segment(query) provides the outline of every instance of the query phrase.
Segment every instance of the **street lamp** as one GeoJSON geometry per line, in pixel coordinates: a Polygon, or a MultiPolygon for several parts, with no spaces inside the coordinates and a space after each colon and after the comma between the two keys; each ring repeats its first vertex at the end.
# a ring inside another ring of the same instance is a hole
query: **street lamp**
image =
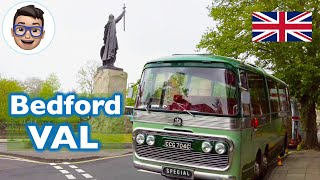
{"type": "Polygon", "coordinates": [[[127,90],[128,88],[127,98],[133,98],[133,90],[132,85],[134,85],[134,83],[129,83],[128,86],[127,90]]]}

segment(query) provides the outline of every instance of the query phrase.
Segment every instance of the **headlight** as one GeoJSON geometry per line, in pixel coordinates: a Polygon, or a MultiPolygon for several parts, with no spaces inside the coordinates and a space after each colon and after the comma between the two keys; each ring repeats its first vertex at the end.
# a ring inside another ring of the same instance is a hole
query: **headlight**
{"type": "Polygon", "coordinates": [[[226,145],[224,143],[220,142],[219,142],[215,144],[215,151],[219,154],[224,154],[226,151],[226,145]]]}
{"type": "Polygon", "coordinates": [[[144,134],[138,134],[136,138],[137,145],[138,144],[140,145],[144,143],[145,139],[145,138],[144,134]]]}
{"type": "Polygon", "coordinates": [[[210,142],[206,141],[203,142],[201,147],[203,152],[209,153],[212,149],[213,147],[210,142]]]}
{"type": "Polygon", "coordinates": [[[155,137],[152,135],[148,135],[146,139],[146,143],[151,146],[155,144],[155,137]]]}

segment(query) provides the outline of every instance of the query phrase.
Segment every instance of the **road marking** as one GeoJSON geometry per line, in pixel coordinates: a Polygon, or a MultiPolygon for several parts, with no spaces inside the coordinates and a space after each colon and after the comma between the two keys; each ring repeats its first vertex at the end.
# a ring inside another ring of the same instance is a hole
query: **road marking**
{"type": "Polygon", "coordinates": [[[69,174],[71,175],[64,175],[69,179],[76,179],[73,175],[69,174]]]}
{"type": "Polygon", "coordinates": [[[69,165],[69,167],[73,169],[79,173],[81,173],[79,174],[84,173],[86,174],[82,174],[82,176],[83,176],[87,179],[90,179],[94,177],[90,175],[91,174],[86,173],[85,172],[85,171],[81,169],[77,169],[78,167],[74,165],[69,165]]]}
{"type": "Polygon", "coordinates": [[[17,157],[5,155],[0,155],[0,157],[13,158],[17,158],[17,157]]]}
{"type": "Polygon", "coordinates": [[[77,166],[73,165],[69,165],[69,167],[74,169],[79,168],[77,166]]]}
{"type": "Polygon", "coordinates": [[[86,172],[81,169],[74,169],[78,172],[81,173],[86,172]]]}
{"type": "Polygon", "coordinates": [[[84,163],[93,162],[101,160],[105,160],[110,159],[119,158],[133,155],[131,154],[123,154],[125,155],[112,156],[108,157],[100,158],[89,160],[74,162],[71,164],[80,164],[84,163]]]}
{"type": "Polygon", "coordinates": [[[30,160],[26,159],[18,158],[7,158],[7,160],[10,160],[24,162],[29,162],[37,164],[47,164],[47,163],[35,161],[30,160]]]}
{"type": "Polygon", "coordinates": [[[140,169],[137,171],[144,172],[154,174],[155,174],[159,175],[160,173],[149,171],[140,169]]]}
{"type": "MultiPolygon", "coordinates": [[[[65,175],[67,179],[75,179],[77,178],[70,173],[68,172],[70,171],[64,170],[61,166],[57,166],[57,164],[55,163],[46,163],[52,166],[56,169],[60,171],[61,173],[65,175]]],[[[64,162],[59,164],[64,164],[66,165],[71,163],[68,162],[64,162]]]]}
{"type": "Polygon", "coordinates": [[[39,164],[48,164],[45,162],[43,162],[31,160],[22,158],[18,158],[15,160],[21,161],[34,163],[39,164]]]}
{"type": "Polygon", "coordinates": [[[59,170],[64,169],[60,166],[55,166],[53,167],[59,170]]]}
{"type": "Polygon", "coordinates": [[[8,158],[4,158],[0,157],[0,159],[5,160],[14,160],[16,159],[8,158]]]}
{"type": "Polygon", "coordinates": [[[60,170],[60,172],[64,174],[68,174],[69,172],[66,170],[60,170]]]}
{"type": "Polygon", "coordinates": [[[89,174],[82,174],[85,178],[89,179],[90,178],[94,178],[89,174]]]}
{"type": "Polygon", "coordinates": [[[6,155],[0,155],[0,158],[7,158],[7,160],[12,160],[25,162],[29,162],[37,164],[49,164],[45,162],[35,161],[31,160],[17,157],[6,155]]]}
{"type": "Polygon", "coordinates": [[[0,158],[12,159],[16,159],[18,157],[14,157],[8,156],[0,155],[0,158]]]}
{"type": "MultiPolygon", "coordinates": [[[[73,169],[77,172],[81,174],[81,173],[85,173],[81,175],[84,176],[86,179],[90,179],[94,177],[89,174],[87,172],[86,174],[84,170],[78,168],[77,166],[73,165],[69,165],[69,167],[73,169]]],[[[64,171],[60,170],[63,174],[65,172],[66,173],[70,173],[68,171],[62,170],[64,171]]],[[[64,164],[71,164],[68,162],[64,162],[64,164]]],[[[66,175],[68,179],[71,179],[67,176],[69,175],[66,175]]],[[[73,175],[72,177],[74,177],[73,175]]]]}

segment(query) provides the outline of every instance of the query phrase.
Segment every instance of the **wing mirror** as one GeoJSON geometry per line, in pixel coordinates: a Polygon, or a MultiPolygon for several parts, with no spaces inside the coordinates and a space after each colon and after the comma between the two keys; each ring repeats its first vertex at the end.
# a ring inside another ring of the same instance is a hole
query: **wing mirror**
{"type": "Polygon", "coordinates": [[[127,98],[133,98],[133,88],[131,87],[129,87],[128,90],[127,98]]]}

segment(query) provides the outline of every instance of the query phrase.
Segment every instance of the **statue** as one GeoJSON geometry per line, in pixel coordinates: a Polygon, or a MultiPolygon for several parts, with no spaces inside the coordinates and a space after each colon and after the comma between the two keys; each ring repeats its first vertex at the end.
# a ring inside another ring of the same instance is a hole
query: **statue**
{"type": "Polygon", "coordinates": [[[104,42],[104,46],[101,48],[100,55],[103,62],[103,66],[101,68],[113,69],[122,71],[122,69],[120,68],[115,67],[114,64],[116,60],[116,56],[118,48],[118,43],[116,33],[116,23],[118,23],[125,15],[126,10],[124,9],[126,8],[124,5],[123,10],[123,12],[115,19],[113,15],[111,14],[109,15],[109,19],[107,24],[105,25],[104,38],[103,37],[104,42]]]}

